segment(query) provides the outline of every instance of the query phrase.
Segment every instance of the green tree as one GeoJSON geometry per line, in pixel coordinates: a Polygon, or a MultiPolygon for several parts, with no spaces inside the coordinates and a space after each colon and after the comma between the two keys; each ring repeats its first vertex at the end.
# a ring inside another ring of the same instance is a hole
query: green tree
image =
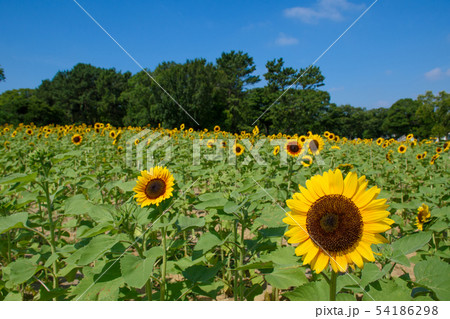
{"type": "Polygon", "coordinates": [[[444,136],[450,132],[450,94],[443,91],[435,96],[431,91],[427,91],[424,95],[419,95],[417,100],[420,104],[415,114],[416,120],[418,124],[417,133],[418,137],[427,138],[432,135],[435,136],[440,137],[444,136]]]}
{"type": "Polygon", "coordinates": [[[243,119],[243,115],[241,111],[244,103],[245,91],[248,87],[260,81],[259,76],[252,75],[256,69],[252,58],[246,53],[232,51],[228,53],[223,52],[220,58],[216,58],[216,67],[219,72],[222,73],[219,77],[219,85],[226,90],[226,99],[227,105],[225,113],[226,113],[226,117],[225,128],[229,130],[235,130],[242,125],[243,119]]]}
{"type": "Polygon", "coordinates": [[[384,120],[382,126],[383,131],[387,134],[391,136],[398,137],[414,132],[416,126],[415,119],[415,114],[420,104],[418,101],[408,98],[404,99],[401,99],[396,102],[390,107],[384,120]]]}
{"type": "Polygon", "coordinates": [[[4,70],[1,66],[0,68],[0,82],[3,81],[5,81],[6,78],[4,72],[4,70]]]}

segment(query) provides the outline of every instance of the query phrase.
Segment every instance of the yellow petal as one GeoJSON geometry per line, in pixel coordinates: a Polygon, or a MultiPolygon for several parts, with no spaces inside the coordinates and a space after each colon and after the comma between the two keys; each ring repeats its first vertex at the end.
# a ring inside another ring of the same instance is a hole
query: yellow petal
{"type": "Polygon", "coordinates": [[[335,259],[340,272],[345,272],[347,269],[347,260],[345,256],[341,256],[337,255],[335,259]]]}
{"type": "Polygon", "coordinates": [[[302,186],[299,187],[302,194],[306,199],[312,203],[314,203],[315,202],[317,197],[312,195],[309,191],[309,190],[305,188],[302,186]]]}
{"type": "Polygon", "coordinates": [[[305,254],[311,249],[313,249],[314,244],[310,238],[303,243],[296,247],[298,248],[295,249],[295,253],[297,256],[301,256],[305,254]]]}
{"type": "Polygon", "coordinates": [[[313,267],[317,274],[318,274],[323,271],[328,264],[329,258],[329,256],[323,252],[320,252],[318,255],[317,259],[315,260],[314,267],[313,267]]]}
{"type": "Polygon", "coordinates": [[[379,233],[384,232],[390,229],[391,228],[388,224],[380,222],[377,222],[373,223],[368,223],[364,224],[363,229],[364,232],[373,233],[379,233]]]}
{"type": "Polygon", "coordinates": [[[363,257],[367,260],[372,262],[376,260],[375,259],[373,255],[373,253],[369,245],[363,242],[360,242],[356,249],[361,255],[363,257]]]}
{"type": "Polygon", "coordinates": [[[380,221],[386,218],[391,213],[388,211],[372,211],[368,213],[363,211],[362,213],[361,211],[362,218],[364,223],[368,223],[373,222],[380,221]]]}
{"type": "Polygon", "coordinates": [[[317,246],[313,245],[312,244],[312,248],[304,255],[303,260],[303,265],[310,264],[313,259],[315,258],[319,251],[319,249],[317,246]]]}
{"type": "Polygon", "coordinates": [[[338,268],[338,267],[335,260],[336,260],[336,255],[332,255],[330,259],[330,264],[333,270],[333,271],[337,273],[339,271],[338,268]]]}
{"type": "Polygon", "coordinates": [[[283,220],[283,222],[289,225],[302,226],[300,227],[306,228],[306,215],[293,215],[288,212],[283,220]]]}
{"type": "Polygon", "coordinates": [[[322,197],[326,195],[326,194],[322,188],[321,186],[321,182],[320,175],[316,175],[311,178],[311,183],[310,183],[312,188],[317,195],[318,197],[322,197]]]}
{"type": "Polygon", "coordinates": [[[380,190],[378,187],[374,186],[368,190],[359,196],[359,197],[354,199],[355,204],[361,209],[362,208],[366,206],[371,201],[377,197],[380,192],[380,190]]]}
{"type": "Polygon", "coordinates": [[[292,210],[294,214],[306,214],[308,211],[310,207],[310,206],[305,204],[303,201],[292,199],[290,199],[286,201],[287,206],[292,210]]]}
{"type": "Polygon", "coordinates": [[[360,268],[363,268],[364,263],[362,258],[358,251],[356,249],[352,251],[348,253],[348,254],[353,262],[354,263],[360,268]]]}
{"type": "Polygon", "coordinates": [[[358,183],[357,174],[352,172],[349,172],[346,177],[344,181],[344,188],[343,195],[347,197],[348,198],[352,198],[355,193],[357,189],[358,183]]]}

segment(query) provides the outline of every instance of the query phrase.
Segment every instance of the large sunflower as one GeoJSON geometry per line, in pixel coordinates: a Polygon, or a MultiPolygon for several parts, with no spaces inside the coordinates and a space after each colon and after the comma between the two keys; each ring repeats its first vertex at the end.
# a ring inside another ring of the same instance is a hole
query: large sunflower
{"type": "Polygon", "coordinates": [[[297,142],[299,141],[295,139],[291,139],[290,141],[289,139],[285,145],[285,149],[288,154],[293,157],[297,157],[302,151],[302,147],[301,143],[297,142]]]}
{"type": "Polygon", "coordinates": [[[371,244],[386,243],[386,239],[378,233],[388,231],[393,221],[386,217],[390,214],[387,210],[386,199],[376,199],[380,191],[377,186],[367,189],[368,182],[364,176],[358,178],[356,173],[350,172],[344,179],[340,169],[330,170],[322,175],[316,175],[306,182],[306,188],[300,186],[300,193],[295,193],[292,199],[287,200],[287,205],[291,210],[283,221],[289,225],[289,230],[284,234],[289,237],[288,243],[300,243],[295,250],[296,255],[303,256],[303,264],[310,264],[312,269],[319,273],[330,264],[334,272],[345,272],[348,266],[362,268],[365,261],[375,261],[371,248],[371,244]]]}
{"type": "Polygon", "coordinates": [[[143,207],[154,204],[157,206],[164,200],[169,198],[173,196],[172,191],[173,193],[174,180],[173,176],[166,167],[154,166],[156,167],[151,168],[150,171],[145,170],[141,172],[141,176],[138,176],[138,180],[136,185],[132,190],[137,193],[134,197],[136,198],[138,203],[143,207]]]}
{"type": "Polygon", "coordinates": [[[319,154],[323,149],[324,147],[324,142],[322,138],[318,135],[315,134],[308,136],[308,140],[304,143],[308,145],[309,152],[315,155],[319,154]]]}

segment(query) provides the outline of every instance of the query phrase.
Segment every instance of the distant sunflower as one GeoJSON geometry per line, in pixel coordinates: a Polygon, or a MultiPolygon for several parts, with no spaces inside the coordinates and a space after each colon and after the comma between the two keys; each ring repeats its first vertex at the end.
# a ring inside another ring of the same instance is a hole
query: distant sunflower
{"type": "Polygon", "coordinates": [[[308,146],[309,152],[315,155],[319,154],[323,149],[324,145],[324,141],[323,140],[319,135],[313,134],[309,136],[308,137],[308,141],[307,139],[306,143],[308,146]]]}
{"type": "Polygon", "coordinates": [[[389,142],[387,141],[385,141],[382,145],[383,148],[387,148],[389,146],[389,142]]]}
{"type": "Polygon", "coordinates": [[[117,149],[119,153],[123,151],[123,147],[122,146],[118,146],[117,149]]]}
{"type": "Polygon", "coordinates": [[[329,141],[333,141],[335,137],[334,133],[329,133],[329,135],[327,137],[329,141]]]}
{"type": "Polygon", "coordinates": [[[417,160],[422,160],[423,158],[423,154],[417,154],[416,157],[417,160]]]}
{"type": "Polygon", "coordinates": [[[436,149],[436,153],[438,154],[442,153],[443,149],[441,147],[437,147],[436,149]]]}
{"type": "Polygon", "coordinates": [[[406,152],[407,148],[407,146],[405,145],[400,145],[397,150],[399,153],[404,154],[406,152]]]}
{"type": "Polygon", "coordinates": [[[134,144],[137,146],[140,142],[140,140],[139,139],[135,139],[134,144]]]}
{"type": "Polygon", "coordinates": [[[180,126],[180,130],[184,130],[185,126],[185,124],[181,124],[180,126]]]}
{"type": "Polygon", "coordinates": [[[307,137],[303,135],[301,136],[300,136],[298,140],[299,140],[299,142],[303,144],[304,143],[306,142],[307,138],[307,137]]]}
{"type": "Polygon", "coordinates": [[[244,146],[238,143],[237,143],[233,145],[233,151],[235,154],[235,155],[239,156],[243,154],[245,148],[244,147],[244,146]]]}
{"type": "Polygon", "coordinates": [[[345,272],[349,266],[363,268],[365,261],[375,261],[371,246],[372,244],[387,243],[386,239],[379,234],[390,229],[394,221],[386,217],[390,214],[387,210],[386,199],[376,199],[380,192],[379,188],[375,186],[367,190],[368,181],[363,176],[359,178],[356,173],[350,172],[344,179],[340,169],[330,170],[322,175],[316,175],[306,182],[306,188],[300,185],[300,193],[295,193],[292,198],[286,201],[287,205],[291,210],[283,220],[290,227],[285,234],[289,238],[288,243],[300,243],[295,250],[296,256],[303,256],[303,264],[310,264],[312,269],[320,273],[330,264],[334,272],[345,272]]]}
{"type": "Polygon", "coordinates": [[[304,167],[308,167],[312,165],[313,161],[313,158],[310,156],[308,155],[306,155],[302,157],[302,161],[301,162],[304,167]]]}
{"type": "Polygon", "coordinates": [[[274,147],[273,154],[275,157],[280,151],[280,146],[278,145],[274,147]]]}
{"type": "Polygon", "coordinates": [[[423,231],[423,225],[428,221],[431,216],[429,209],[429,208],[426,204],[422,204],[422,206],[418,208],[418,214],[416,218],[416,222],[415,224],[419,230],[423,231]]]}
{"type": "Polygon", "coordinates": [[[150,171],[145,170],[141,172],[141,176],[138,176],[137,185],[132,189],[136,193],[135,197],[138,203],[142,207],[154,204],[157,206],[164,200],[169,198],[173,196],[172,191],[173,193],[174,180],[173,176],[166,167],[154,166],[156,167],[151,168],[150,171]]]}
{"type": "Polygon", "coordinates": [[[10,147],[10,142],[9,141],[5,141],[4,144],[4,148],[9,149],[10,147]]]}
{"type": "Polygon", "coordinates": [[[423,157],[422,156],[423,160],[426,156],[427,154],[427,151],[424,151],[423,155],[422,153],[423,157]]]}
{"type": "Polygon", "coordinates": [[[434,154],[436,155],[433,155],[430,161],[430,165],[434,165],[435,161],[441,156],[438,154],[434,154]]]}
{"type": "Polygon", "coordinates": [[[384,139],[380,137],[380,139],[379,137],[376,141],[376,144],[380,146],[380,144],[381,146],[384,141],[384,139]]]}
{"type": "Polygon", "coordinates": [[[293,139],[292,140],[288,140],[286,144],[285,145],[285,149],[288,154],[293,157],[297,157],[302,151],[302,146],[297,140],[293,139]]]}
{"type": "Polygon", "coordinates": [[[211,139],[207,141],[207,147],[209,148],[213,148],[213,147],[215,143],[215,141],[211,139]]]}
{"type": "Polygon", "coordinates": [[[443,144],[444,151],[447,151],[450,147],[450,141],[448,141],[443,144]]]}
{"type": "Polygon", "coordinates": [[[109,133],[109,137],[113,139],[115,139],[117,135],[117,133],[113,130],[112,129],[109,133]]]}
{"type": "Polygon", "coordinates": [[[72,143],[76,145],[80,145],[81,144],[83,139],[81,135],[77,134],[73,135],[71,139],[72,143]]]}
{"type": "Polygon", "coordinates": [[[217,132],[215,133],[220,132],[220,126],[216,125],[214,128],[214,132],[217,132]]]}
{"type": "Polygon", "coordinates": [[[340,147],[336,145],[334,145],[330,148],[332,149],[336,149],[340,150],[340,147]]]}
{"type": "Polygon", "coordinates": [[[258,126],[255,126],[253,130],[252,129],[253,135],[258,135],[259,134],[259,130],[258,126]]]}
{"type": "Polygon", "coordinates": [[[221,141],[221,146],[222,148],[226,148],[227,146],[227,142],[225,141],[221,141]]]}
{"type": "Polygon", "coordinates": [[[408,134],[407,137],[408,140],[412,139],[414,136],[413,134],[408,134]]]}
{"type": "Polygon", "coordinates": [[[30,136],[34,135],[33,134],[33,130],[30,128],[26,130],[26,134],[30,136]]]}

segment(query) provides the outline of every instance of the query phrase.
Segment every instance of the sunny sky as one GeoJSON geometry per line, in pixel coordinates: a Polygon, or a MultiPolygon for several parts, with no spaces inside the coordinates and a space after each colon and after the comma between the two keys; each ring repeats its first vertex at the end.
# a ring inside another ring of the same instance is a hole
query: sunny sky
{"type": "MultiPolygon", "coordinates": [[[[274,58],[283,57],[288,67],[303,68],[314,62],[374,1],[369,0],[212,1],[76,0],[142,65],[153,70],[162,61],[184,62],[188,59],[203,57],[212,63],[224,51],[241,50],[253,57],[260,75],[265,74],[265,63],[274,58]]],[[[325,90],[330,91],[332,102],[339,104],[349,104],[368,108],[387,107],[400,98],[415,98],[429,89],[436,93],[443,90],[450,91],[450,0],[378,0],[373,6],[317,63],[325,77],[325,90]]],[[[79,62],[135,73],[141,70],[88,16],[73,0],[0,0],[0,65],[5,70],[6,82],[0,82],[0,93],[12,89],[37,87],[43,79],[52,78],[58,70],[70,69],[79,62]]]]}

